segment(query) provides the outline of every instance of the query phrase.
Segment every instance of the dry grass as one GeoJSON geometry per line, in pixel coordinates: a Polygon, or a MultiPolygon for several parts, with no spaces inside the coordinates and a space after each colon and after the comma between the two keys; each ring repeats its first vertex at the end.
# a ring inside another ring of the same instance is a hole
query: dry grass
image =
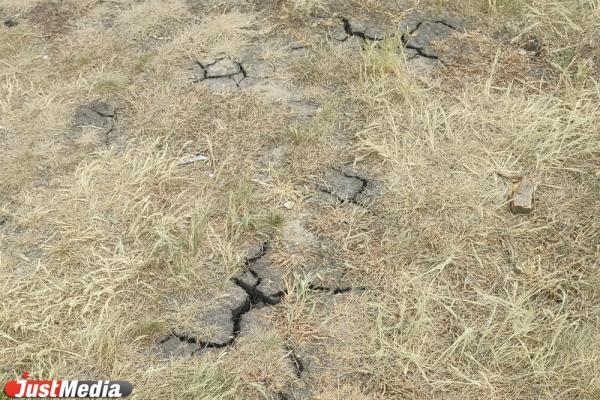
{"type": "Polygon", "coordinates": [[[598,297],[595,289],[598,231],[594,215],[598,212],[597,181],[598,134],[592,129],[596,122],[598,89],[578,93],[576,104],[568,104],[572,93],[566,92],[563,98],[545,93],[520,95],[514,88],[487,92],[484,85],[448,104],[432,103],[430,97],[411,96],[410,103],[391,103],[380,97],[383,118],[373,121],[359,143],[361,151],[377,156],[389,192],[386,216],[385,268],[380,270],[387,294],[374,305],[380,316],[372,332],[381,386],[398,395],[421,393],[423,389],[406,389],[404,378],[397,382],[388,378],[397,370],[426,387],[470,397],[525,398],[543,393],[544,398],[595,398],[600,388],[594,372],[600,367],[600,356],[594,343],[597,326],[598,297]],[[505,200],[506,187],[494,174],[503,170],[522,171],[540,181],[538,210],[534,218],[520,219],[507,215],[505,200]]]}
{"type": "MultiPolygon", "coordinates": [[[[396,55],[397,37],[358,52],[351,42],[337,43],[313,37],[319,26],[294,26],[312,45],[301,58],[289,56],[280,36],[290,28],[268,8],[251,11],[214,8],[209,15],[190,16],[187,2],[170,0],[64,3],[72,17],[64,26],[54,17],[52,33],[28,12],[46,1],[0,1],[0,17],[18,19],[19,26],[0,26],[0,270],[4,297],[0,305],[0,381],[5,381],[29,369],[34,377],[130,379],[138,399],[221,399],[272,398],[300,380],[290,362],[289,347],[317,354],[323,363],[304,372],[315,399],[529,399],[600,399],[600,279],[599,268],[600,106],[599,64],[600,6],[597,1],[430,1],[433,7],[453,7],[482,20],[481,28],[468,34],[492,45],[472,60],[472,69],[451,68],[427,75],[411,70],[402,55],[396,55]],[[238,340],[233,347],[189,358],[159,359],[153,345],[173,328],[202,329],[193,317],[198,307],[209,308],[243,267],[244,243],[271,237],[273,264],[289,274],[284,302],[270,309],[267,325],[238,340]],[[257,51],[266,59],[285,65],[276,73],[318,100],[323,110],[312,119],[299,119],[282,104],[248,92],[211,93],[205,86],[189,84],[189,63],[196,58],[219,55],[238,56],[262,38],[268,42],[257,51]],[[378,193],[368,206],[316,204],[309,200],[325,171],[351,161],[378,183],[378,193]],[[102,99],[117,105],[119,141],[105,145],[98,130],[72,127],[77,106],[102,99]],[[543,83],[527,78],[510,79],[516,44],[533,37],[544,43],[545,60],[553,78],[543,83]],[[514,217],[507,207],[508,184],[497,172],[525,173],[537,183],[535,213],[514,217]],[[343,264],[346,282],[366,289],[332,296],[312,289],[321,276],[301,268],[326,262],[323,253],[343,264]],[[316,250],[293,246],[281,227],[295,218],[323,239],[316,250]],[[184,166],[177,164],[183,156],[204,153],[209,161],[184,166]],[[510,31],[502,42],[493,37],[502,25],[510,31]]],[[[327,2],[293,0],[282,5],[303,15],[325,13],[327,2]]],[[[370,2],[361,9],[386,10],[384,3],[370,2]]]]}

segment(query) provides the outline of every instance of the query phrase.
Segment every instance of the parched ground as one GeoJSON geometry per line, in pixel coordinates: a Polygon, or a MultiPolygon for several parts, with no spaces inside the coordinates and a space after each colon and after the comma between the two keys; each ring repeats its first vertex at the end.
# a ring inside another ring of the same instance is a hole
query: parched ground
{"type": "Polygon", "coordinates": [[[137,399],[600,399],[600,3],[596,0],[323,1],[319,0],[0,0],[0,376],[2,383],[27,371],[39,378],[130,380],[137,399]],[[514,215],[509,208],[514,181],[527,176],[535,186],[535,211],[514,215]]]}

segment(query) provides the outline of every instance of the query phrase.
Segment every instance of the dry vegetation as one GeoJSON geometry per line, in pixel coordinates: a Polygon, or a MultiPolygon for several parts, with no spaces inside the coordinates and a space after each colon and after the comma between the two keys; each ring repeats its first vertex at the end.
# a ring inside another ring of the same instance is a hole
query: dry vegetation
{"type": "MultiPolygon", "coordinates": [[[[0,382],[12,379],[28,369],[34,377],[130,380],[137,399],[272,399],[296,378],[285,349],[315,344],[328,361],[312,388],[312,399],[600,399],[600,264],[600,3],[596,0],[471,0],[408,2],[405,8],[455,9],[476,22],[465,34],[477,50],[466,62],[427,73],[414,71],[395,50],[399,42],[392,37],[360,50],[324,38],[326,30],[316,23],[332,5],[325,1],[231,2],[245,6],[179,0],[107,1],[0,0],[0,18],[18,21],[18,26],[0,25],[0,235],[0,382]],[[239,339],[234,346],[189,358],[159,359],[153,345],[174,326],[202,330],[181,298],[193,298],[196,305],[208,307],[243,268],[247,242],[272,237],[275,261],[288,275],[286,295],[269,316],[273,326],[239,339]],[[188,60],[218,54],[238,55],[254,41],[272,39],[261,54],[273,64],[288,57],[283,45],[296,40],[311,43],[300,61],[276,72],[278,78],[302,87],[321,105],[321,112],[309,119],[298,118],[284,105],[251,92],[214,93],[204,86],[189,83],[188,60]],[[288,248],[280,227],[301,215],[310,231],[323,237],[345,267],[354,290],[331,299],[310,287],[315,275],[298,273],[296,268],[320,256],[288,248]],[[326,171],[351,161],[379,184],[380,191],[365,208],[351,204],[317,205],[310,198],[326,171]],[[103,99],[117,105],[118,140],[107,145],[96,127],[74,128],[73,117],[80,105],[103,99]],[[497,171],[525,173],[537,183],[535,213],[516,216],[507,211],[507,184],[497,171]],[[542,81],[522,74],[526,59],[517,49],[533,38],[543,43],[543,59],[550,77],[542,81]],[[184,166],[177,164],[185,155],[206,154],[208,161],[184,166]],[[274,149],[285,149],[283,158],[270,162],[274,149]]],[[[381,0],[355,3],[355,10],[370,10],[399,19],[406,15],[381,0]]]]}

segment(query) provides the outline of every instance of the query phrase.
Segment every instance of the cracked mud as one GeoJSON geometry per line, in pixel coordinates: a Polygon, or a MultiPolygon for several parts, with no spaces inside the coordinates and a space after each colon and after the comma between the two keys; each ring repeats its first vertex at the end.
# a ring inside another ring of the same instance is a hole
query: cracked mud
{"type": "Polygon", "coordinates": [[[416,27],[407,34],[403,34],[402,41],[407,51],[406,54],[408,58],[419,56],[432,59],[439,60],[439,54],[431,47],[434,42],[450,37],[457,28],[443,20],[423,20],[416,25],[416,27]]]}
{"type": "Polygon", "coordinates": [[[245,264],[246,272],[232,280],[235,284],[231,290],[231,294],[223,304],[207,313],[200,318],[202,325],[212,328],[213,335],[205,337],[198,337],[184,333],[174,332],[159,342],[160,353],[169,357],[195,354],[206,349],[232,346],[241,331],[242,318],[252,309],[279,303],[284,293],[283,278],[279,273],[270,268],[268,263],[262,260],[267,250],[267,244],[264,244],[259,251],[247,258],[245,264]]]}
{"type": "Polygon", "coordinates": [[[368,180],[346,168],[342,171],[332,171],[326,175],[325,184],[320,186],[319,190],[323,193],[332,197],[343,203],[351,203],[362,206],[363,205],[362,196],[367,193],[367,189],[372,189],[372,183],[368,180]]]}
{"type": "Polygon", "coordinates": [[[284,102],[300,117],[309,117],[320,111],[319,105],[307,98],[301,89],[289,86],[287,82],[275,76],[275,66],[253,55],[237,60],[225,57],[214,59],[199,60],[194,62],[191,68],[192,74],[192,82],[205,84],[211,90],[217,92],[236,90],[250,90],[276,102],[284,102]]]}
{"type": "Polygon", "coordinates": [[[270,268],[270,264],[262,260],[258,260],[248,266],[248,271],[240,278],[234,280],[236,284],[244,289],[250,297],[252,304],[257,306],[278,304],[281,300],[281,297],[285,294],[284,289],[284,282],[283,277],[280,272],[270,268]]]}
{"type": "Polygon", "coordinates": [[[75,114],[74,121],[76,126],[89,126],[107,129],[113,127],[113,121],[116,115],[115,108],[106,102],[95,102],[78,107],[75,114]]]}
{"type": "MultiPolygon", "coordinates": [[[[309,231],[304,225],[307,215],[301,214],[286,222],[279,231],[281,242],[268,241],[259,246],[251,247],[247,253],[241,273],[232,279],[232,287],[227,289],[227,296],[210,309],[196,316],[196,322],[206,330],[201,332],[188,332],[175,326],[172,331],[157,344],[159,354],[166,358],[199,356],[209,351],[235,347],[239,340],[242,349],[248,338],[252,339],[273,331],[272,315],[277,312],[274,307],[282,302],[287,294],[287,282],[292,275],[299,273],[312,278],[306,290],[321,298],[330,299],[341,297],[353,291],[363,291],[365,287],[355,287],[344,281],[346,271],[343,259],[329,253],[327,239],[309,231]],[[308,258],[293,270],[283,273],[274,261],[278,258],[270,252],[277,243],[284,243],[276,249],[296,254],[311,252],[320,255],[314,259],[308,258]]],[[[309,100],[303,89],[291,86],[279,74],[279,65],[274,65],[256,55],[259,47],[255,45],[245,56],[233,57],[200,58],[191,63],[192,82],[203,85],[213,92],[242,91],[252,91],[276,102],[283,102],[296,112],[298,117],[309,117],[320,111],[319,105],[309,100]]],[[[297,348],[290,345],[284,345],[286,360],[296,378],[288,383],[286,389],[270,393],[281,399],[308,399],[313,397],[308,382],[324,367],[320,356],[313,347],[297,348]]],[[[327,175],[322,186],[318,187],[319,193],[329,198],[324,202],[349,203],[364,207],[365,201],[373,191],[374,183],[345,165],[340,171],[333,171],[327,175]]],[[[344,19],[344,40],[354,36],[364,41],[376,42],[383,39],[386,31],[380,28],[362,27],[344,19]]],[[[413,31],[420,40],[414,43],[402,42],[407,48],[429,45],[430,41],[417,30],[428,31],[422,24],[413,31]]],[[[302,54],[307,50],[303,44],[291,43],[289,53],[302,54]]]]}
{"type": "Polygon", "coordinates": [[[102,142],[106,145],[109,145],[116,140],[115,124],[116,116],[116,110],[114,106],[106,102],[101,101],[97,101],[86,105],[79,106],[76,111],[74,117],[74,125],[79,128],[86,127],[92,127],[102,130],[101,137],[102,142]]]}
{"type": "MultiPolygon", "coordinates": [[[[433,48],[433,44],[449,37],[455,33],[458,29],[456,24],[445,19],[431,19],[423,17],[416,17],[413,16],[408,18],[400,24],[400,36],[401,46],[398,48],[397,53],[403,52],[408,60],[413,60],[417,58],[423,58],[429,60],[429,63],[441,62],[439,53],[433,48]]],[[[342,30],[333,33],[332,37],[342,43],[352,37],[356,37],[366,42],[377,43],[381,41],[385,38],[397,35],[397,31],[392,31],[376,26],[367,26],[367,24],[359,22],[355,22],[345,17],[341,17],[342,26],[342,30]]]]}
{"type": "MultiPolygon", "coordinates": [[[[210,333],[202,335],[195,335],[174,330],[157,344],[159,354],[166,358],[190,356],[198,354],[207,349],[215,349],[233,346],[240,334],[247,334],[252,328],[261,325],[260,318],[254,313],[265,307],[277,305],[286,293],[284,276],[272,266],[265,256],[269,248],[269,244],[265,243],[257,250],[250,250],[244,265],[245,271],[233,280],[233,285],[219,305],[199,316],[199,321],[210,333]]],[[[352,290],[363,290],[363,288],[341,287],[330,287],[315,285],[309,285],[309,289],[316,292],[328,293],[332,295],[346,293],[352,290]]],[[[301,361],[289,348],[290,358],[299,377],[304,368],[301,361]]]]}
{"type": "Polygon", "coordinates": [[[240,84],[247,76],[247,74],[242,64],[242,63],[231,60],[232,59],[222,58],[224,59],[201,61],[196,61],[195,64],[194,73],[195,77],[194,82],[208,81],[210,87],[216,90],[232,88],[236,88],[240,89],[240,84]]]}

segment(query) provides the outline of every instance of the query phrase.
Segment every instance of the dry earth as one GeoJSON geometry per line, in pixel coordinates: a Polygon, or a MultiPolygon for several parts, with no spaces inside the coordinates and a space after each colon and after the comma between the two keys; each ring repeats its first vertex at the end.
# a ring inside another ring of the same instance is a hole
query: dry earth
{"type": "Polygon", "coordinates": [[[130,380],[139,399],[600,399],[600,85],[600,3],[596,0],[323,1],[319,0],[0,0],[0,269],[3,296],[0,305],[0,376],[3,382],[29,371],[34,378],[130,380]],[[527,175],[535,186],[535,211],[514,216],[510,210],[511,176],[527,175]]]}

